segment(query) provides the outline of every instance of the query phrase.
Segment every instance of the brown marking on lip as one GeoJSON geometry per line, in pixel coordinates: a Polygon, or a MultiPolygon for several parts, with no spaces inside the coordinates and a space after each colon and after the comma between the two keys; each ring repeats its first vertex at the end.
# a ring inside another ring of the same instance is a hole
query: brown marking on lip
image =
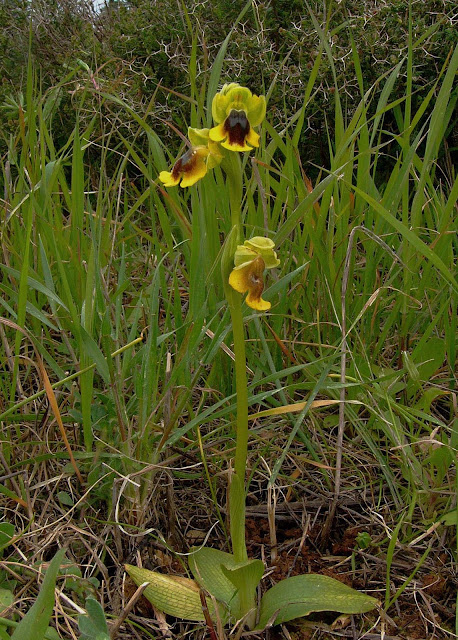
{"type": "Polygon", "coordinates": [[[243,146],[245,145],[245,141],[250,131],[250,125],[245,112],[243,111],[232,110],[224,123],[224,130],[227,132],[230,145],[238,145],[243,146]]]}
{"type": "Polygon", "coordinates": [[[259,256],[253,260],[250,266],[248,277],[250,284],[250,295],[252,299],[259,300],[261,296],[264,289],[263,273],[265,268],[265,263],[262,257],[259,256]]]}
{"type": "Polygon", "coordinates": [[[180,175],[192,172],[195,167],[196,162],[197,158],[197,153],[194,149],[190,149],[182,156],[177,160],[172,169],[171,175],[174,180],[177,180],[180,175]]]}

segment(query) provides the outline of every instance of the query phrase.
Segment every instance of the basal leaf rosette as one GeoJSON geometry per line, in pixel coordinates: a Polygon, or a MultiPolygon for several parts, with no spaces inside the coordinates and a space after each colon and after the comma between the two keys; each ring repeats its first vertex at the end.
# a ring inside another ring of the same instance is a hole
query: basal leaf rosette
{"type": "Polygon", "coordinates": [[[224,84],[221,91],[215,95],[212,104],[212,116],[217,125],[209,131],[209,136],[213,141],[220,142],[222,146],[232,151],[250,151],[255,147],[259,147],[259,136],[253,129],[262,123],[266,113],[266,102],[265,97],[255,95],[247,88],[236,83],[224,84]]]}
{"type": "Polygon", "coordinates": [[[274,250],[274,244],[271,239],[263,237],[253,237],[237,247],[234,257],[234,267],[229,277],[229,283],[232,288],[242,294],[246,293],[248,294],[245,300],[248,306],[259,311],[265,311],[271,309],[271,303],[263,299],[262,295],[264,288],[264,270],[278,266],[280,262],[274,250]]]}
{"type": "Polygon", "coordinates": [[[167,188],[179,185],[182,187],[189,187],[205,176],[208,170],[213,168],[222,161],[222,156],[218,143],[209,138],[209,129],[200,129],[188,128],[188,135],[191,144],[191,148],[177,160],[170,171],[160,171],[159,178],[167,188]]]}

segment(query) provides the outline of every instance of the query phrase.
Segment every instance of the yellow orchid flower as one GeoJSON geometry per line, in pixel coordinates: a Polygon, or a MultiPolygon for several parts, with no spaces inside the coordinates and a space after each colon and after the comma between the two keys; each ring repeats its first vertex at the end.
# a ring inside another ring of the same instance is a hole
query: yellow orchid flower
{"type": "Polygon", "coordinates": [[[234,256],[234,268],[229,277],[229,283],[232,288],[242,294],[248,292],[245,302],[252,308],[259,311],[265,311],[271,309],[271,303],[265,300],[261,297],[264,289],[263,273],[266,268],[273,268],[279,265],[280,261],[275,253],[273,241],[267,238],[259,237],[255,237],[245,241],[243,245],[239,245],[234,256]]]}
{"type": "Polygon", "coordinates": [[[190,149],[175,162],[171,171],[160,171],[159,178],[163,183],[167,187],[177,186],[181,182],[181,187],[187,187],[191,186],[206,175],[207,171],[207,164],[205,160],[209,153],[208,147],[198,146],[190,149]]]}
{"type": "Polygon", "coordinates": [[[221,91],[214,96],[212,104],[212,114],[217,126],[209,130],[209,138],[216,142],[220,142],[223,147],[233,151],[250,151],[255,147],[259,147],[259,136],[252,128],[261,124],[265,116],[266,110],[266,102],[265,97],[255,95],[247,88],[236,83],[224,84],[221,91]]]}
{"type": "Polygon", "coordinates": [[[189,187],[205,176],[208,170],[213,168],[222,161],[222,156],[217,143],[210,139],[209,134],[209,129],[195,129],[188,127],[188,136],[192,146],[187,152],[176,161],[171,171],[160,171],[159,178],[167,188],[178,185],[181,179],[181,187],[189,187]]]}

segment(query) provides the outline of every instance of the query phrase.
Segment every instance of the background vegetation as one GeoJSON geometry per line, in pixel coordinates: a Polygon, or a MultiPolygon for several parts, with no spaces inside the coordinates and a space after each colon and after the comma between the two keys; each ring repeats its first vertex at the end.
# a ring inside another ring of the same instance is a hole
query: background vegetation
{"type": "MultiPolygon", "coordinates": [[[[261,94],[270,86],[270,117],[273,125],[286,126],[289,115],[298,111],[321,42],[304,0],[256,2],[253,11],[235,26],[235,20],[244,3],[223,0],[190,2],[135,0],[128,2],[107,2],[95,12],[91,0],[20,0],[4,0],[0,12],[0,76],[2,80],[0,99],[10,105],[0,111],[0,125],[4,132],[13,131],[25,78],[30,24],[31,28],[31,46],[43,91],[53,87],[73,69],[59,97],[54,114],[56,128],[65,140],[74,125],[74,112],[86,80],[81,61],[88,65],[102,89],[121,97],[137,113],[151,112],[155,128],[169,143],[176,144],[176,138],[164,121],[171,121],[185,132],[190,114],[190,104],[177,94],[189,95],[190,85],[188,62],[191,55],[193,38],[197,38],[196,73],[198,80],[208,69],[227,33],[233,31],[221,73],[261,94]]],[[[355,42],[365,82],[370,86],[408,54],[409,0],[346,2],[313,2],[308,5],[321,27],[329,34],[329,42],[345,113],[352,114],[360,95],[353,62],[351,43],[355,42]]],[[[458,43],[457,18],[453,0],[412,0],[412,102],[414,107],[421,105],[423,91],[434,82],[451,49],[458,43]]],[[[323,60],[318,73],[314,98],[299,143],[302,157],[320,166],[329,162],[327,131],[333,130],[335,81],[329,60],[323,60]]],[[[446,136],[452,146],[458,144],[455,119],[446,136]]],[[[88,94],[79,117],[96,107],[88,94]]],[[[119,111],[117,124],[128,130],[132,123],[119,111]]],[[[387,114],[384,125],[390,130],[396,129],[392,114],[387,114]]],[[[394,89],[394,98],[402,97],[404,84],[400,81],[394,89]]]]}
{"type": "Polygon", "coordinates": [[[227,539],[226,504],[227,470],[235,433],[231,338],[219,270],[221,239],[229,230],[228,195],[218,168],[189,190],[163,190],[156,176],[177,158],[187,126],[209,125],[211,97],[224,82],[236,80],[269,97],[260,151],[244,158],[245,185],[244,218],[246,235],[271,235],[282,261],[265,295],[273,304],[270,314],[258,315],[246,309],[251,420],[247,538],[252,556],[263,557],[270,570],[266,585],[292,573],[313,570],[337,577],[380,598],[382,609],[337,629],[329,616],[266,633],[268,637],[447,638],[456,630],[456,454],[458,431],[456,408],[456,230],[458,183],[452,158],[455,146],[458,54],[451,2],[313,3],[248,3],[231,2],[110,4],[98,15],[86,3],[2,3],[1,216],[0,420],[2,440],[0,494],[4,516],[0,525],[0,637],[6,638],[37,596],[43,568],[64,545],[67,565],[50,567],[60,589],[47,637],[80,638],[76,616],[94,608],[90,595],[103,604],[113,638],[205,637],[208,630],[161,619],[141,600],[129,615],[124,607],[133,590],[122,581],[124,561],[186,574],[183,556],[193,544],[205,541],[222,549],[227,539]],[[340,408],[309,409],[314,399],[341,401],[340,408]]]}

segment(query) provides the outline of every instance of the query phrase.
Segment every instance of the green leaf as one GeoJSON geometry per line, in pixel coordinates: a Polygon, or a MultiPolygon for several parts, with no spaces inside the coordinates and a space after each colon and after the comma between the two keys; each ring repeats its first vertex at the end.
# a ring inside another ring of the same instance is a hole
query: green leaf
{"type": "Polygon", "coordinates": [[[97,344],[88,332],[82,327],[80,326],[81,338],[88,357],[91,360],[96,364],[97,370],[104,380],[105,384],[110,385],[110,378],[108,365],[105,357],[97,344]]]}
{"type": "Polygon", "coordinates": [[[48,624],[51,617],[54,605],[54,591],[57,574],[62,560],[66,551],[62,548],[56,554],[50,563],[46,573],[36,601],[16,628],[12,636],[12,640],[29,640],[32,638],[35,640],[43,640],[48,630],[48,624]]]}
{"type": "Polygon", "coordinates": [[[1,557],[3,549],[7,547],[10,543],[10,542],[14,535],[14,527],[11,523],[7,522],[2,522],[0,525],[0,557],[1,557]]]}
{"type": "Polygon", "coordinates": [[[0,610],[6,609],[7,608],[13,604],[14,600],[14,596],[12,592],[8,589],[2,588],[0,588],[0,610]]]}
{"type": "Polygon", "coordinates": [[[191,553],[189,557],[189,565],[196,581],[202,588],[213,596],[219,601],[225,603],[231,611],[238,609],[238,600],[236,594],[237,590],[232,581],[229,580],[223,572],[222,567],[231,568],[235,568],[237,564],[233,555],[219,550],[206,547],[202,547],[191,553]]]}
{"type": "Polygon", "coordinates": [[[223,573],[232,584],[236,587],[237,591],[240,591],[244,588],[254,592],[262,577],[265,569],[264,564],[261,560],[252,559],[242,563],[229,567],[222,565],[221,569],[223,573]]]}
{"type": "MultiPolygon", "coordinates": [[[[12,640],[11,636],[7,633],[6,628],[12,628],[17,629],[20,623],[18,623],[12,620],[4,618],[0,618],[0,640],[12,640]]],[[[62,640],[55,628],[48,626],[44,636],[39,636],[44,638],[44,640],[62,640]]],[[[35,640],[37,636],[33,636],[33,640],[35,640]]]]}
{"type": "Polygon", "coordinates": [[[440,517],[439,521],[443,523],[444,525],[449,526],[457,526],[458,524],[458,510],[454,509],[440,517]]]}
{"type": "Polygon", "coordinates": [[[291,281],[302,272],[309,263],[308,261],[293,271],[289,272],[279,280],[265,290],[266,297],[269,299],[273,298],[277,293],[282,291],[286,289],[291,281]]]}
{"type": "Polygon", "coordinates": [[[438,337],[432,337],[424,344],[423,344],[421,349],[416,349],[412,356],[416,364],[420,380],[425,381],[429,381],[432,376],[437,373],[444,363],[446,352],[446,344],[444,340],[438,337]]]}
{"type": "MultiPolygon", "coordinates": [[[[186,620],[201,621],[205,619],[202,607],[199,585],[193,580],[177,576],[170,576],[129,565],[125,565],[125,569],[134,582],[139,586],[145,582],[150,582],[143,594],[156,608],[165,613],[186,620]]],[[[207,599],[207,605],[210,616],[216,620],[215,606],[211,600],[207,599]]],[[[227,617],[225,609],[221,608],[219,614],[224,621],[227,617]]]]}
{"type": "Polygon", "coordinates": [[[236,587],[240,602],[240,610],[234,612],[238,619],[244,618],[250,629],[255,625],[256,619],[256,590],[264,572],[264,565],[262,561],[254,559],[248,560],[233,567],[228,567],[222,566],[222,570],[224,574],[232,583],[236,587]]]}
{"type": "Polygon", "coordinates": [[[201,547],[190,555],[189,562],[192,573],[200,586],[219,601],[225,604],[234,618],[241,619],[253,607],[256,588],[260,581],[264,572],[264,564],[259,560],[248,560],[242,563],[237,563],[233,555],[219,550],[206,547],[201,547]]]}
{"type": "Polygon", "coordinates": [[[259,622],[256,628],[260,630],[264,629],[267,625],[283,623],[319,611],[331,611],[349,614],[363,613],[372,610],[377,604],[377,599],[359,592],[336,580],[327,576],[309,574],[290,577],[277,584],[265,593],[261,601],[260,616],[259,622]]]}
{"type": "Polygon", "coordinates": [[[71,496],[67,492],[63,491],[59,491],[57,494],[57,497],[59,501],[62,505],[64,505],[72,507],[74,504],[74,502],[71,496]]]}
{"type": "MultiPolygon", "coordinates": [[[[27,277],[27,284],[28,288],[35,290],[44,295],[51,301],[61,306],[64,310],[68,311],[67,307],[59,297],[45,285],[36,279],[32,277],[27,277]]],[[[2,264],[0,264],[0,268],[15,278],[20,278],[21,272],[17,270],[2,264]]]]}
{"type": "Polygon", "coordinates": [[[93,598],[88,598],[86,601],[86,607],[87,615],[78,616],[78,626],[82,635],[80,640],[110,640],[109,632],[104,613],[100,604],[93,598]]]}
{"type": "Polygon", "coordinates": [[[0,626],[0,640],[10,640],[10,637],[6,630],[6,628],[2,626],[0,626]]]}

